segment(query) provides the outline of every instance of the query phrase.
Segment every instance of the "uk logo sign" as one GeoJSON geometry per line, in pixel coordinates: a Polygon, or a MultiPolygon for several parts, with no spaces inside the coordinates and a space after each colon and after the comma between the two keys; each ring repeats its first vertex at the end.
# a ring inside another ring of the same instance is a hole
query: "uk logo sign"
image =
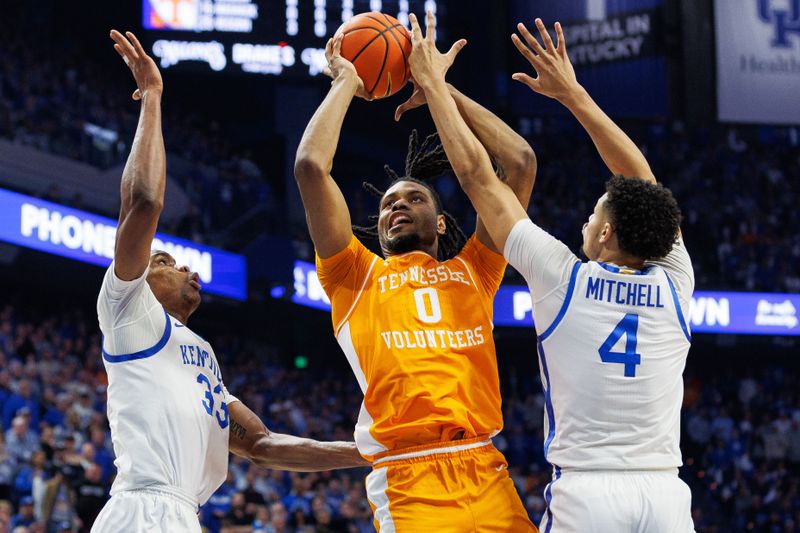
{"type": "Polygon", "coordinates": [[[758,15],[761,21],[772,25],[775,30],[770,45],[775,48],[793,48],[792,35],[796,38],[798,43],[800,43],[800,0],[758,0],[758,15]]]}

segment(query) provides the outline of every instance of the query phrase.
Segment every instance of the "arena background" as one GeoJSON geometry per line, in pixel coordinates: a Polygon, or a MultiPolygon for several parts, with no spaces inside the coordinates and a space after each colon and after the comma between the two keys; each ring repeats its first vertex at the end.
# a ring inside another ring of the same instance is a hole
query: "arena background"
{"type": "MultiPolygon", "coordinates": [[[[135,85],[108,40],[109,28],[134,31],[161,63],[165,84],[163,107],[168,160],[167,204],[159,228],[162,239],[208,278],[202,304],[191,325],[215,345],[229,389],[248,403],[272,429],[323,439],[350,439],[361,395],[333,336],[323,295],[310,265],[312,250],[292,174],[295,149],[306,124],[330,84],[318,73],[319,50],[344,17],[376,7],[371,1],[251,0],[225,12],[225,0],[202,2],[226,16],[175,19],[176,30],[152,14],[168,4],[190,6],[198,2],[6,0],[0,18],[0,405],[4,438],[0,460],[0,531],[86,531],[106,498],[113,472],[95,302],[104,267],[110,260],[103,241],[118,214],[119,179],[136,123],[139,105],[129,99],[135,85]]],[[[508,39],[517,21],[564,22],[580,81],[644,149],[657,177],[674,191],[684,212],[683,230],[698,282],[690,319],[694,335],[685,376],[681,475],[692,488],[697,531],[796,531],[800,524],[800,392],[797,306],[800,285],[800,8],[794,0],[601,0],[474,2],[377,1],[389,15],[436,7],[440,48],[463,36],[470,40],[447,80],[504,118],[530,141],[540,162],[530,215],[577,251],[579,230],[609,174],[578,124],[555,104],[513,83],[510,74],[526,68],[508,39]]],[[[373,531],[360,470],[312,476],[269,472],[233,460],[229,479],[202,510],[202,523],[212,531],[373,531]]],[[[509,459],[511,472],[533,521],[544,511],[543,490],[551,473],[542,456],[542,397],[530,312],[514,297],[524,283],[510,268],[497,309],[496,335],[506,427],[496,443],[509,459]]],[[[345,123],[334,168],[356,221],[364,221],[377,205],[359,186],[364,179],[382,180],[384,163],[401,168],[409,130],[434,131],[425,109],[409,112],[398,125],[391,117],[408,90],[386,101],[353,103],[345,123]]],[[[452,177],[437,183],[444,202],[467,229],[475,222],[472,210],[452,177]]]]}

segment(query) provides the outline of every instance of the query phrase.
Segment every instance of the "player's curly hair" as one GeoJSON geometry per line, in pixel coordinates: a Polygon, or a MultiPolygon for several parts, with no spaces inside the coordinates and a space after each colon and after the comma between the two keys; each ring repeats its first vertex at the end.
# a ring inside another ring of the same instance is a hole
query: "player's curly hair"
{"type": "Polygon", "coordinates": [[[670,252],[677,238],[681,219],[681,213],[677,203],[670,190],[660,184],[656,184],[640,179],[626,178],[617,174],[606,182],[607,197],[606,206],[621,249],[635,257],[645,260],[651,260],[663,258],[670,252]]]}
{"type": "MultiPolygon", "coordinates": [[[[398,182],[407,181],[422,185],[429,191],[434,201],[437,213],[445,217],[446,225],[445,233],[439,236],[439,260],[445,260],[455,257],[465,245],[467,238],[454,217],[443,209],[440,197],[429,181],[453,171],[437,133],[429,135],[420,145],[417,130],[412,130],[409,141],[404,174],[401,176],[386,164],[384,169],[391,180],[389,187],[398,182]]],[[[353,231],[356,236],[363,238],[375,239],[379,238],[377,226],[378,215],[372,215],[369,220],[375,224],[368,226],[353,225],[353,231]]],[[[363,182],[363,188],[377,198],[382,198],[386,193],[369,182],[363,182]]]]}

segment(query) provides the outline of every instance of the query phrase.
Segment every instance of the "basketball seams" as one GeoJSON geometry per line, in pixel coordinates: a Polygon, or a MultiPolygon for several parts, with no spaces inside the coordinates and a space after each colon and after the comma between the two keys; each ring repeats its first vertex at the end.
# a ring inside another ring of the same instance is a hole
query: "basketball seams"
{"type": "MultiPolygon", "coordinates": [[[[403,58],[404,65],[404,69],[403,73],[405,78],[405,76],[409,69],[408,58],[402,45],[397,35],[398,32],[394,32],[394,28],[403,25],[397,24],[399,25],[394,25],[389,28],[391,30],[390,33],[397,43],[403,58]]],[[[387,15],[382,13],[383,17],[389,22],[387,15]]],[[[399,32],[402,35],[407,37],[405,33],[399,32]]]]}
{"type": "MultiPolygon", "coordinates": [[[[374,96],[374,92],[377,88],[386,70],[390,48],[389,42],[385,34],[390,33],[395,42],[398,46],[403,59],[403,63],[404,71],[402,77],[405,78],[408,70],[408,57],[395,31],[398,28],[406,29],[399,23],[393,24],[386,15],[381,13],[386,20],[386,22],[369,14],[363,14],[362,17],[380,25],[383,29],[369,25],[355,27],[344,32],[344,36],[356,32],[361,29],[368,29],[378,32],[362,46],[350,61],[354,64],[369,47],[380,37],[384,40],[384,46],[382,62],[376,78],[374,82],[369,89],[368,92],[374,96]]],[[[407,32],[399,32],[410,42],[407,32]]],[[[386,96],[391,89],[392,82],[390,78],[388,87],[386,96]]]]}
{"type": "Polygon", "coordinates": [[[362,26],[360,27],[352,28],[348,30],[343,32],[343,35],[349,35],[356,32],[363,30],[371,30],[380,33],[384,31],[374,27],[370,26],[362,26]]]}
{"type": "MultiPolygon", "coordinates": [[[[391,29],[390,28],[390,26],[385,23],[381,20],[372,16],[370,13],[369,13],[361,15],[363,16],[363,17],[374,21],[382,25],[384,29],[385,30],[391,29]]],[[[392,22],[387,20],[391,26],[392,22]]],[[[381,14],[385,17],[387,15],[383,14],[381,14]]]]}
{"type": "Polygon", "coordinates": [[[385,68],[389,53],[389,44],[388,40],[385,35],[386,29],[378,35],[383,38],[385,45],[382,64],[380,69],[376,80],[370,91],[372,95],[375,90],[380,82],[385,68]]]}

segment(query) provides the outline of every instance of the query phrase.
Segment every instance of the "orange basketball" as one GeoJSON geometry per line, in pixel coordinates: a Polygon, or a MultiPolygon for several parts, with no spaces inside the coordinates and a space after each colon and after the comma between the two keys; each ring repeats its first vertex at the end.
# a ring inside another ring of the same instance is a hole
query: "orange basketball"
{"type": "Polygon", "coordinates": [[[412,47],[410,34],[396,18],[377,12],[370,12],[357,15],[350,19],[340,30],[344,35],[341,46],[341,55],[353,63],[362,81],[367,92],[375,98],[382,98],[393,95],[405,85],[410,75],[408,60],[412,47]]]}

